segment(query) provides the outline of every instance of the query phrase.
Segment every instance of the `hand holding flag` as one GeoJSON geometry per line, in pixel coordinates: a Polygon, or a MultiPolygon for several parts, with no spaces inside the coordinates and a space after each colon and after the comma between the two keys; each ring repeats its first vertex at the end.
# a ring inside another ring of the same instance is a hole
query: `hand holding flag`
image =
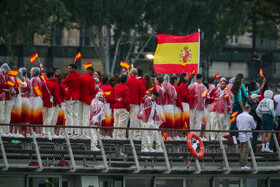
{"type": "Polygon", "coordinates": [[[81,59],[81,53],[79,51],[75,58],[74,62],[76,63],[77,60],[81,59]]]}
{"type": "Polygon", "coordinates": [[[147,94],[151,93],[154,89],[154,87],[150,88],[150,89],[146,91],[146,95],[147,94]]]}

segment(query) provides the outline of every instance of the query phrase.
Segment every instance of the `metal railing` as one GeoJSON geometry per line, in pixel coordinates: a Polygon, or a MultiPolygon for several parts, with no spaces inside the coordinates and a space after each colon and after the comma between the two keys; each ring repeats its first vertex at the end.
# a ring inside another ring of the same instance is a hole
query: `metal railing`
{"type": "MultiPolygon", "coordinates": [[[[43,126],[45,127],[60,129],[60,134],[56,135],[37,135],[34,130],[41,125],[0,124],[0,130],[2,126],[21,126],[30,127],[31,131],[31,135],[26,137],[15,134],[0,134],[0,144],[1,148],[0,157],[0,168],[8,172],[11,171],[32,170],[39,172],[54,170],[60,170],[70,172],[75,172],[80,171],[87,172],[120,172],[143,173],[155,172],[164,173],[192,173],[196,174],[214,172],[227,174],[241,171],[240,164],[240,142],[230,136],[226,136],[227,140],[223,139],[220,133],[245,132],[262,133],[269,132],[273,133],[271,144],[274,153],[261,153],[261,142],[259,139],[253,146],[247,133],[247,142],[250,150],[248,160],[251,169],[245,171],[250,173],[271,172],[280,172],[280,156],[278,138],[278,131],[238,131],[234,130],[230,131],[214,131],[204,130],[204,132],[213,132],[217,133],[217,140],[208,141],[203,141],[205,154],[201,159],[197,159],[191,154],[186,142],[186,135],[191,131],[199,133],[199,130],[136,128],[140,131],[146,130],[156,132],[160,137],[159,141],[162,150],[157,152],[155,143],[152,150],[143,152],[141,145],[142,141],[131,136],[124,139],[115,139],[101,136],[99,132],[101,130],[108,129],[112,130],[117,129],[127,130],[128,135],[130,130],[137,130],[135,128],[87,127],[74,126],[70,127],[60,126],[43,126]],[[82,128],[85,132],[96,129],[95,140],[89,135],[71,135],[67,133],[67,128],[82,128]],[[164,142],[160,131],[167,133],[173,131],[184,132],[180,139],[176,138],[164,142]],[[97,147],[92,149],[93,140],[97,142],[97,147]]],[[[192,140],[193,146],[197,146],[196,141],[192,140]]]]}

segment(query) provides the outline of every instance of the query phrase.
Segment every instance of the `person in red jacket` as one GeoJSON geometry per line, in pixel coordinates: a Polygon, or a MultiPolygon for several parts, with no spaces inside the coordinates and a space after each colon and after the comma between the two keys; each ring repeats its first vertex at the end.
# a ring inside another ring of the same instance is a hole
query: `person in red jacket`
{"type": "MultiPolygon", "coordinates": [[[[88,126],[90,117],[89,113],[90,107],[90,105],[95,96],[98,91],[98,87],[97,89],[96,86],[95,81],[93,77],[94,70],[92,67],[88,67],[85,73],[81,75],[80,91],[79,100],[79,125],[82,126],[88,126]]],[[[81,129],[77,129],[77,134],[82,134],[86,135],[87,129],[84,129],[82,132],[81,129]]]]}
{"type": "MultiPolygon", "coordinates": [[[[8,65],[9,64],[4,63],[0,68],[0,123],[4,123],[5,119],[5,114],[4,116],[5,110],[5,96],[6,94],[4,93],[9,91],[6,87],[5,82],[6,84],[6,76],[8,73],[8,72],[10,69],[8,65]]],[[[7,126],[1,126],[0,128],[0,132],[9,133],[9,127],[7,126]]]]}
{"type": "Polygon", "coordinates": [[[144,86],[144,87],[146,91],[146,80],[147,79],[143,78],[143,69],[139,68],[137,68],[137,77],[136,75],[137,79],[139,79],[141,81],[144,86]]]}
{"type": "Polygon", "coordinates": [[[182,101],[183,110],[182,123],[183,129],[190,129],[190,109],[189,105],[190,101],[191,100],[195,98],[195,96],[194,96],[189,93],[188,84],[189,77],[187,73],[182,73],[180,77],[178,85],[180,90],[182,101]]]}
{"type": "MultiPolygon", "coordinates": [[[[60,87],[60,85],[62,81],[62,77],[60,73],[60,69],[56,67],[56,68],[53,69],[54,75],[54,80],[57,86],[60,87]]],[[[60,108],[61,109],[58,104],[56,104],[55,109],[54,115],[53,119],[51,123],[52,125],[56,125],[57,123],[59,112],[60,108]]],[[[60,93],[60,88],[59,91],[60,93]]]]}
{"type": "MultiPolygon", "coordinates": [[[[130,104],[130,96],[129,98],[130,91],[127,85],[126,84],[127,80],[127,76],[126,75],[122,75],[120,78],[120,83],[114,87],[113,91],[112,92],[109,97],[113,104],[114,110],[114,127],[127,127],[128,122],[129,118],[130,104]]],[[[125,132],[127,131],[123,130],[121,130],[116,129],[113,133],[113,138],[125,139],[126,134],[125,132]]]]}
{"type": "MultiPolygon", "coordinates": [[[[43,81],[42,86],[43,96],[42,94],[43,102],[43,125],[54,125],[56,124],[51,124],[51,122],[54,116],[55,108],[56,104],[58,104],[60,108],[61,106],[59,95],[59,89],[58,85],[54,80],[54,73],[52,72],[47,72],[47,79],[43,81]]],[[[54,134],[54,128],[43,128],[43,134],[48,134],[49,138],[51,137],[51,134],[54,134]]]]}
{"type": "MultiPolygon", "coordinates": [[[[137,128],[141,127],[140,126],[140,122],[137,118],[137,113],[138,113],[141,100],[145,95],[145,91],[146,89],[144,86],[144,85],[141,80],[139,80],[136,78],[137,74],[137,70],[134,68],[133,67],[130,71],[130,76],[127,82],[127,85],[130,91],[130,111],[129,115],[130,121],[130,127],[137,128]]],[[[141,132],[137,130],[130,131],[130,133],[134,138],[140,138],[141,136],[141,132]]]]}
{"type": "MultiPolygon", "coordinates": [[[[76,64],[70,64],[68,67],[68,71],[69,73],[66,78],[61,83],[66,85],[67,92],[66,101],[66,116],[65,114],[66,120],[66,125],[69,126],[78,125],[79,123],[79,116],[78,118],[79,110],[79,102],[80,88],[80,84],[81,80],[80,75],[76,70],[77,68],[76,64]]],[[[71,128],[72,129],[68,129],[68,133],[73,134],[73,129],[71,128]]]]}
{"type": "Polygon", "coordinates": [[[101,72],[97,71],[95,71],[94,74],[94,78],[98,78],[98,81],[97,86],[100,87],[103,85],[102,81],[101,80],[102,76],[101,78],[101,72]]]}

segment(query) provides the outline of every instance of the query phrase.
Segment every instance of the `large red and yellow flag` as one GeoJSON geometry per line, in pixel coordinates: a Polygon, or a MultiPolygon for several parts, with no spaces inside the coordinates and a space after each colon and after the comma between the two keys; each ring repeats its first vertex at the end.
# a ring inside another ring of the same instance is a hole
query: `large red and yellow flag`
{"type": "Polygon", "coordinates": [[[8,72],[8,76],[15,77],[16,77],[19,71],[18,69],[14,69],[9,71],[8,72]]]}
{"type": "Polygon", "coordinates": [[[198,32],[185,36],[178,36],[162,34],[156,35],[158,41],[158,45],[154,57],[154,69],[157,74],[166,73],[171,73],[180,74],[184,72],[191,73],[194,69],[198,74],[199,70],[200,44],[200,32],[198,32]]]}
{"type": "Polygon", "coordinates": [[[35,55],[30,56],[30,59],[32,65],[38,57],[39,59],[38,53],[33,54],[35,55]]]}

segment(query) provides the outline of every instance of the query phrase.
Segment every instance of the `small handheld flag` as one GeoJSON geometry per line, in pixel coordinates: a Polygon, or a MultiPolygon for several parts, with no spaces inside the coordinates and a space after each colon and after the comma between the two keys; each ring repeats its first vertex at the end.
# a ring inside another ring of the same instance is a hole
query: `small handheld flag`
{"type": "Polygon", "coordinates": [[[19,71],[18,69],[14,69],[9,71],[8,72],[8,76],[15,77],[16,77],[19,71]]]}
{"type": "Polygon", "coordinates": [[[229,97],[231,94],[231,92],[227,93],[224,97],[225,99],[229,97]]]}
{"type": "Polygon", "coordinates": [[[263,71],[262,68],[260,68],[259,73],[262,78],[264,77],[263,71]]]}
{"type": "Polygon", "coordinates": [[[34,92],[36,96],[38,96],[42,95],[43,92],[42,91],[40,87],[39,86],[35,86],[33,89],[33,93],[34,92]]]}
{"type": "Polygon", "coordinates": [[[4,84],[9,86],[12,87],[16,84],[15,83],[11,81],[8,81],[4,84]]]}
{"type": "Polygon", "coordinates": [[[150,89],[146,91],[146,95],[147,94],[151,93],[154,89],[154,87],[150,88],[150,89]]]}
{"type": "Polygon", "coordinates": [[[167,140],[167,136],[168,138],[167,134],[162,131],[161,132],[163,139],[163,141],[166,142],[167,140]]]}
{"type": "Polygon", "coordinates": [[[88,63],[85,63],[84,67],[85,71],[88,67],[92,67],[92,63],[91,62],[86,62],[88,63]]]}
{"type": "Polygon", "coordinates": [[[104,92],[100,95],[103,96],[110,96],[111,92],[112,91],[107,91],[109,92],[104,92]]]}
{"type": "Polygon", "coordinates": [[[236,117],[234,117],[230,120],[230,124],[232,124],[236,121],[236,117]]]}
{"type": "Polygon", "coordinates": [[[123,69],[128,70],[130,66],[130,64],[125,62],[121,61],[120,65],[123,69]]]}
{"type": "Polygon", "coordinates": [[[81,53],[79,51],[75,58],[74,62],[76,63],[77,60],[81,59],[81,53]]]}
{"type": "Polygon", "coordinates": [[[38,57],[39,59],[38,53],[36,53],[30,57],[31,64],[33,64],[38,57]]]}
{"type": "Polygon", "coordinates": [[[189,78],[191,78],[191,76],[195,74],[196,71],[194,69],[192,72],[188,73],[189,78]]]}
{"type": "Polygon", "coordinates": [[[202,95],[202,97],[206,97],[207,91],[209,90],[205,90],[202,95]]]}
{"type": "Polygon", "coordinates": [[[23,85],[23,83],[17,79],[15,79],[15,83],[17,87],[22,87],[23,85]]]}
{"type": "Polygon", "coordinates": [[[215,78],[215,79],[219,79],[219,72],[215,73],[217,74],[213,74],[215,78]]]}
{"type": "Polygon", "coordinates": [[[239,112],[238,111],[234,112],[231,116],[232,117],[237,117],[237,116],[239,112]]]}
{"type": "Polygon", "coordinates": [[[45,76],[43,75],[39,77],[42,79],[40,80],[45,81],[45,76]]]}

